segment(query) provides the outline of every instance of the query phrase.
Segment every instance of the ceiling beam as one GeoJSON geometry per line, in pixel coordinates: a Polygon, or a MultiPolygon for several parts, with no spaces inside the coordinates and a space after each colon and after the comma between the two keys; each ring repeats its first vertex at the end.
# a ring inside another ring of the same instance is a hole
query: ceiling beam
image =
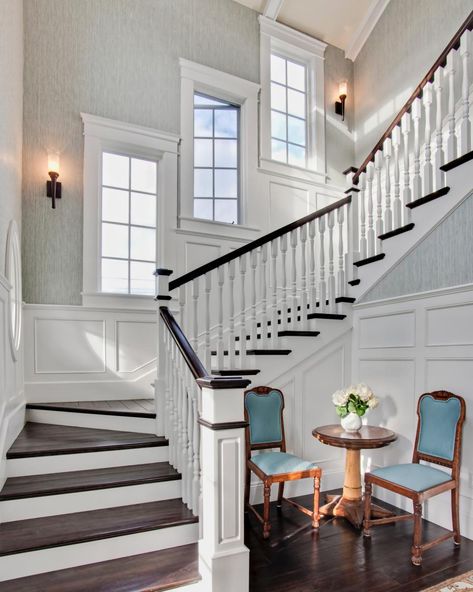
{"type": "Polygon", "coordinates": [[[264,16],[273,20],[276,20],[284,2],[284,0],[266,0],[265,7],[263,13],[264,16]]]}

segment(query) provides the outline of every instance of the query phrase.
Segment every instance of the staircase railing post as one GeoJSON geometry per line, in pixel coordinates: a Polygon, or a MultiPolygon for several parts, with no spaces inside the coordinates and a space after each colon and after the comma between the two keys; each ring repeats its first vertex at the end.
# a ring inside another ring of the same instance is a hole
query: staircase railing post
{"type": "Polygon", "coordinates": [[[156,379],[154,384],[155,388],[156,427],[157,435],[164,435],[165,429],[165,417],[166,385],[167,380],[166,371],[166,352],[165,333],[166,329],[159,313],[159,307],[172,299],[169,293],[169,276],[173,273],[171,269],[157,268],[154,274],[156,278],[156,295],[155,299],[158,305],[157,316],[157,372],[156,379]]]}
{"type": "Polygon", "coordinates": [[[249,588],[249,550],[244,544],[244,491],[246,456],[245,447],[244,390],[251,381],[233,377],[225,378],[206,377],[196,380],[202,389],[202,409],[199,423],[201,427],[202,507],[202,537],[199,543],[199,570],[202,578],[203,588],[206,592],[247,592],[249,588]]]}
{"type": "Polygon", "coordinates": [[[358,198],[359,188],[353,184],[353,178],[358,169],[352,167],[344,171],[347,187],[346,194],[351,197],[351,201],[348,205],[347,218],[347,255],[346,272],[348,281],[357,279],[357,269],[353,264],[360,259],[359,224],[358,198]]]}

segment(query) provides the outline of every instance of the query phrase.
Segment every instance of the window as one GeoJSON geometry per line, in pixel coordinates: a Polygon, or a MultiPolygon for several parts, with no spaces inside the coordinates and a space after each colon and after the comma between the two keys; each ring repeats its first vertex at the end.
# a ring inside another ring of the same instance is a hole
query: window
{"type": "Polygon", "coordinates": [[[103,292],[150,295],[154,294],[155,284],[153,273],[156,268],[157,171],[157,162],[110,152],[102,152],[101,208],[101,288],[103,292]]]}
{"type": "Polygon", "coordinates": [[[239,145],[240,107],[231,103],[207,96],[200,93],[194,93],[194,217],[216,221],[237,224],[239,220],[239,145]]]}
{"type": "Polygon", "coordinates": [[[307,104],[306,85],[306,66],[272,53],[271,58],[271,147],[273,159],[301,167],[306,167],[307,163],[306,154],[306,133],[307,123],[306,116],[307,104]]]}

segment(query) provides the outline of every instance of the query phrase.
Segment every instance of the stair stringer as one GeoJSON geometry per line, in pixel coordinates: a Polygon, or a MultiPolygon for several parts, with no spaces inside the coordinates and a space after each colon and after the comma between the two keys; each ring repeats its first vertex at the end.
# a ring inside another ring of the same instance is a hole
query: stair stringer
{"type": "Polygon", "coordinates": [[[429,234],[463,202],[473,193],[472,183],[473,173],[473,161],[469,161],[446,173],[446,186],[450,187],[448,194],[412,210],[408,222],[415,222],[415,227],[410,231],[386,240],[382,242],[381,252],[386,254],[383,259],[374,263],[358,268],[358,276],[361,280],[359,284],[348,288],[349,295],[355,297],[358,303],[365,294],[381,281],[391,270],[395,266],[402,260],[429,234]]]}

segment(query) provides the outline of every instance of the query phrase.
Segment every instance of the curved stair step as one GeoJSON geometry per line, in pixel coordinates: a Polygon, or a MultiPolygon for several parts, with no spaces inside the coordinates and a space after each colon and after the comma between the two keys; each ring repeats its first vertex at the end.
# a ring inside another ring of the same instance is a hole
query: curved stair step
{"type": "Polygon", "coordinates": [[[26,409],[57,411],[62,411],[74,413],[104,415],[156,419],[156,414],[154,411],[155,404],[153,399],[131,399],[129,400],[120,400],[112,401],[108,400],[98,401],[47,402],[35,403],[27,403],[26,409]]]}
{"type": "Polygon", "coordinates": [[[218,370],[212,370],[211,373],[218,376],[249,376],[256,375],[260,373],[260,369],[222,369],[218,370]]]}
{"type": "Polygon", "coordinates": [[[286,330],[284,331],[279,331],[278,334],[279,337],[291,336],[302,337],[316,337],[321,333],[318,331],[306,331],[290,330],[286,330]]]}

